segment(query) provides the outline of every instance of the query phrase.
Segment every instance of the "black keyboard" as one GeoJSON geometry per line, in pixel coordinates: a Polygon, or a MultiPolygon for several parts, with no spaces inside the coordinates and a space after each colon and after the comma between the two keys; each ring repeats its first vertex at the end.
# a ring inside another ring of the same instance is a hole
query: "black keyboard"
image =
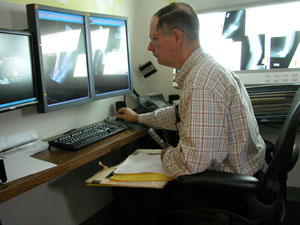
{"type": "Polygon", "coordinates": [[[126,127],[118,124],[114,124],[106,121],[104,121],[97,124],[80,129],[80,130],[76,129],[75,131],[67,133],[54,139],[50,141],[48,141],[49,147],[54,146],[54,147],[61,148],[66,150],[75,151],[92,144],[105,138],[113,135],[122,131],[126,129],[126,127]]]}

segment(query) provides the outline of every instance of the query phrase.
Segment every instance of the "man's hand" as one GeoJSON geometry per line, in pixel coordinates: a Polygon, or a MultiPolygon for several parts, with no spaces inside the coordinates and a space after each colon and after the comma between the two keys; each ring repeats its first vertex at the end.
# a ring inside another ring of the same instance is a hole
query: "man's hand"
{"type": "Polygon", "coordinates": [[[131,109],[129,108],[123,108],[125,107],[121,108],[116,112],[116,118],[122,119],[129,122],[138,122],[138,114],[131,109]]]}

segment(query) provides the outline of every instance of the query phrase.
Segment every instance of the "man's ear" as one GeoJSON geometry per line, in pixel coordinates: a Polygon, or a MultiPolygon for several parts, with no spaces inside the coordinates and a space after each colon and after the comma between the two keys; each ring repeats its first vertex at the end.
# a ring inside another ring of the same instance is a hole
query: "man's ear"
{"type": "Polygon", "coordinates": [[[172,32],[172,37],[173,37],[176,44],[177,45],[179,46],[182,45],[184,36],[183,35],[182,31],[178,29],[173,29],[172,32]]]}

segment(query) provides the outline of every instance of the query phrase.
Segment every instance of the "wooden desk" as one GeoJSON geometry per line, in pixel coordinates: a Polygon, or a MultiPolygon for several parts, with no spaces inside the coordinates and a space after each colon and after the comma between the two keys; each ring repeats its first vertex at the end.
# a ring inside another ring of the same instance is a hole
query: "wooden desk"
{"type": "Polygon", "coordinates": [[[106,154],[110,151],[117,149],[138,139],[146,135],[148,130],[146,129],[139,130],[127,130],[125,131],[107,138],[94,144],[75,152],[71,152],[55,148],[48,150],[43,151],[38,153],[34,155],[35,158],[40,159],[57,164],[57,166],[22,178],[13,181],[6,184],[0,184],[0,203],[4,202],[33,188],[54,178],[64,174],[70,171],[96,159],[106,154]]]}

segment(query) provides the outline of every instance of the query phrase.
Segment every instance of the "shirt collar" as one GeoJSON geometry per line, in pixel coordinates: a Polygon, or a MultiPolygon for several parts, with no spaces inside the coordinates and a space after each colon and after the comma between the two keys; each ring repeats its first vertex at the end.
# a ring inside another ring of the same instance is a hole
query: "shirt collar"
{"type": "Polygon", "coordinates": [[[198,48],[192,53],[184,63],[183,65],[177,74],[176,73],[175,81],[178,85],[180,89],[182,89],[184,81],[189,73],[190,73],[191,69],[192,69],[196,62],[203,53],[204,55],[204,52],[202,48],[198,48]]]}

